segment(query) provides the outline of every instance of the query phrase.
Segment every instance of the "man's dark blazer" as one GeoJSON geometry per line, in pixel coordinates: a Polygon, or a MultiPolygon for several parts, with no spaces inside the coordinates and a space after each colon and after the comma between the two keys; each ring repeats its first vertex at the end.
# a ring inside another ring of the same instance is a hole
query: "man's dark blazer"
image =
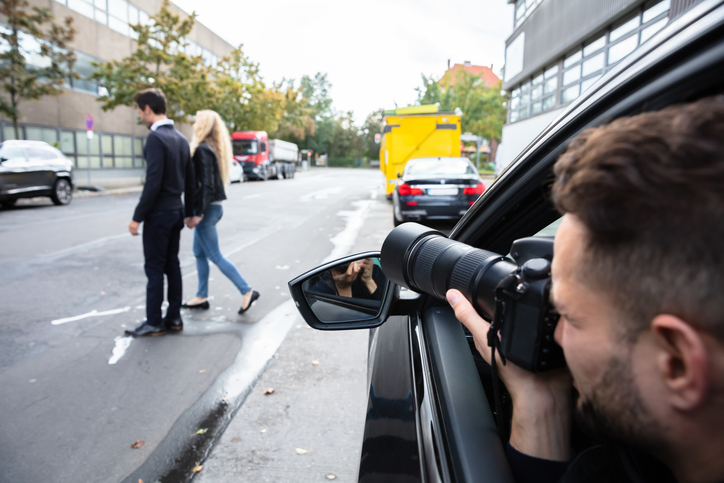
{"type": "Polygon", "coordinates": [[[146,179],[142,194],[133,216],[133,220],[140,223],[144,221],[146,214],[152,211],[168,211],[185,208],[185,217],[193,216],[195,178],[188,141],[174,126],[169,124],[160,126],[148,135],[144,149],[144,154],[147,166],[146,179]],[[183,192],[184,202],[180,199],[183,192]]]}

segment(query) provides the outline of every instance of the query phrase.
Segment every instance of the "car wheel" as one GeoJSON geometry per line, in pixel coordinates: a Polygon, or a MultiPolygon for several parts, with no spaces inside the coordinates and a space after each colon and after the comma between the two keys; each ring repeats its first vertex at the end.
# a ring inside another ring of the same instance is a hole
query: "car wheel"
{"type": "Polygon", "coordinates": [[[56,181],[51,195],[51,199],[55,205],[66,205],[70,203],[72,199],[72,189],[70,183],[67,179],[61,178],[56,181]]]}
{"type": "Polygon", "coordinates": [[[393,208],[393,223],[394,227],[396,227],[403,223],[403,220],[398,219],[397,215],[396,215],[394,207],[393,208]]]}
{"type": "Polygon", "coordinates": [[[0,205],[7,209],[11,208],[16,204],[17,200],[17,198],[15,199],[9,199],[0,201],[0,205]]]}

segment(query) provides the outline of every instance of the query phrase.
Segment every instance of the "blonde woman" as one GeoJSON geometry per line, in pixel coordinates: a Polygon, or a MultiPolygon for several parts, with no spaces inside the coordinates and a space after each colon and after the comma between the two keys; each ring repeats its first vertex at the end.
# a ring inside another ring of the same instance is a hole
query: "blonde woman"
{"type": "Polygon", "coordinates": [[[229,172],[232,149],[229,133],[218,113],[210,110],[196,112],[196,120],[193,126],[193,136],[190,146],[196,178],[194,217],[189,224],[199,221],[194,231],[193,251],[196,258],[198,279],[198,286],[196,297],[181,306],[185,309],[208,309],[210,305],[208,299],[209,260],[211,260],[242,294],[242,305],[238,314],[245,313],[259,297],[259,293],[253,290],[240,274],[234,265],[220,253],[216,225],[223,216],[222,201],[226,199],[224,187],[229,183],[229,172]]]}

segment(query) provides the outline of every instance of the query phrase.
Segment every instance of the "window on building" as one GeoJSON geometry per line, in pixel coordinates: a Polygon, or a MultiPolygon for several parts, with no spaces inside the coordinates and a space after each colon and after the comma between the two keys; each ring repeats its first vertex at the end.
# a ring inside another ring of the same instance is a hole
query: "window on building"
{"type": "Polygon", "coordinates": [[[57,129],[52,128],[31,127],[29,126],[25,128],[25,133],[26,139],[31,140],[42,141],[54,146],[58,143],[58,134],[57,129]]]}
{"type": "Polygon", "coordinates": [[[96,68],[91,63],[98,60],[86,54],[76,51],[76,61],[74,65],[74,71],[80,75],[80,79],[71,79],[71,84],[73,88],[95,94],[98,94],[98,85],[97,81],[89,79],[96,68]]]}
{"type": "Polygon", "coordinates": [[[533,11],[543,0],[517,0],[515,8],[515,27],[517,28],[533,11]]]}
{"type": "MultiPolygon", "coordinates": [[[[542,100],[537,105],[539,90],[530,88],[531,82],[539,79],[540,74],[534,75],[531,79],[522,81],[520,85],[512,89],[509,110],[509,122],[520,120],[538,112],[542,112],[572,101],[589,88],[608,70],[632,52],[642,43],[650,38],[667,24],[671,0],[655,0],[645,3],[642,8],[627,18],[613,25],[604,33],[593,36],[570,52],[561,61],[560,89],[559,86],[558,65],[553,66],[550,71],[545,71],[542,86],[542,100]],[[560,95],[556,96],[556,91],[560,91],[560,95]]],[[[517,0],[516,9],[521,8],[522,0],[517,0]]]]}

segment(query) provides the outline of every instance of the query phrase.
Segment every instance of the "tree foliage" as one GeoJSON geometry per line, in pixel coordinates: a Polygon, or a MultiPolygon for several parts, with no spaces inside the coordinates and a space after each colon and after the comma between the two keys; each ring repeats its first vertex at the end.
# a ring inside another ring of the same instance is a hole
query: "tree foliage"
{"type": "Polygon", "coordinates": [[[73,51],[68,48],[68,44],[73,40],[75,33],[72,17],[66,17],[62,24],[55,23],[53,16],[47,8],[33,7],[28,11],[29,3],[25,0],[1,0],[0,5],[0,14],[5,18],[8,28],[0,31],[0,35],[4,44],[0,54],[0,86],[7,96],[0,96],[0,111],[13,121],[16,138],[20,139],[18,123],[21,113],[19,109],[20,103],[27,100],[36,100],[44,96],[57,96],[62,92],[61,88],[69,79],[79,77],[72,70],[76,59],[73,51]]]}
{"type": "Polygon", "coordinates": [[[461,124],[462,132],[470,132],[489,140],[501,140],[502,127],[505,122],[506,116],[505,96],[501,94],[501,84],[486,88],[481,78],[462,70],[457,73],[454,85],[442,83],[422,74],[423,86],[416,89],[418,96],[417,103],[421,105],[439,103],[442,111],[452,111],[456,108],[460,108],[463,113],[461,124]]]}
{"type": "Polygon", "coordinates": [[[96,69],[92,77],[100,82],[107,92],[98,99],[102,104],[103,110],[111,110],[120,105],[132,106],[134,94],[140,90],[152,87],[160,88],[166,96],[168,103],[167,116],[179,122],[187,122],[196,111],[214,106],[218,91],[211,79],[210,73],[205,66],[201,55],[196,56],[188,55],[185,51],[188,45],[186,37],[192,30],[195,20],[195,12],[183,19],[171,10],[169,0],[164,0],[158,13],[152,16],[149,25],[136,24],[130,26],[137,37],[137,48],[130,56],[115,61],[95,63],[96,69]]]}

